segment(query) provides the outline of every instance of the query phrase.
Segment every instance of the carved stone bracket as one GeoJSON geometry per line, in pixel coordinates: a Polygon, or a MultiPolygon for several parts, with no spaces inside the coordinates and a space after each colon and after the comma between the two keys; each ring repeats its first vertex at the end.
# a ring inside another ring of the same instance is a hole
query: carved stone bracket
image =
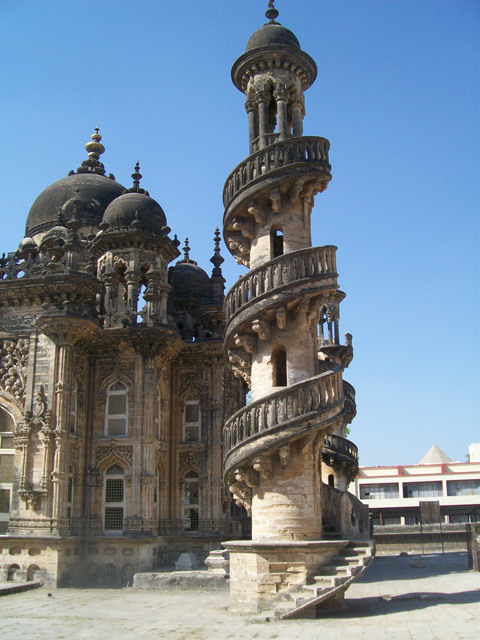
{"type": "Polygon", "coordinates": [[[258,334],[259,338],[263,341],[270,341],[270,327],[268,323],[258,318],[252,321],[252,330],[258,334]]]}

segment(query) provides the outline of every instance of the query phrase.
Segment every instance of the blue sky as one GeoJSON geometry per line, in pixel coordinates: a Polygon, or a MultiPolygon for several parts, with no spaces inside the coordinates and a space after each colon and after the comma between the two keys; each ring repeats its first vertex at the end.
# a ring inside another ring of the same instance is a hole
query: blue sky
{"type": "MultiPolygon", "coordinates": [[[[279,21],[295,33],[305,51],[316,60],[319,70],[317,81],[306,93],[305,135],[322,135],[331,141],[332,182],[326,192],[318,195],[312,217],[313,244],[336,244],[340,283],[348,298],[342,303],[341,331],[353,333],[355,358],[345,376],[356,388],[358,411],[350,437],[358,444],[361,465],[416,464],[434,442],[455,460],[464,461],[470,443],[480,441],[479,408],[479,150],[480,4],[475,0],[278,0],[279,21]]],[[[98,122],[106,149],[102,159],[120,183],[130,187],[133,165],[139,160],[145,189],[163,206],[173,233],[191,238],[191,257],[210,273],[214,228],[222,225],[222,187],[230,171],[248,155],[248,130],[243,95],[231,84],[230,69],[252,33],[265,22],[266,0],[112,1],[0,0],[1,140],[0,168],[2,251],[14,251],[22,237],[30,205],[44,188],[77,167],[87,155],[83,147],[98,122]]],[[[244,271],[223,248],[225,276],[229,287],[244,271]]]]}

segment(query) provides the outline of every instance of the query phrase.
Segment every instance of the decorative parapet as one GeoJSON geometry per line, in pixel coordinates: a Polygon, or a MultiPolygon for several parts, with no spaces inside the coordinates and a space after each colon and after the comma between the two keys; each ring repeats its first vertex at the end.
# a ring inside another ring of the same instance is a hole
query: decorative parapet
{"type": "Polygon", "coordinates": [[[274,441],[280,446],[282,442],[280,431],[289,430],[284,435],[290,438],[312,427],[322,425],[327,420],[339,418],[343,413],[343,393],[342,374],[343,368],[337,367],[336,369],[303,381],[251,403],[237,412],[227,420],[223,433],[225,452],[225,471],[240,463],[241,457],[251,457],[265,448],[271,447],[274,441]],[[338,408],[331,415],[328,410],[338,408]],[[251,447],[247,446],[251,442],[251,447]]]}
{"type": "Polygon", "coordinates": [[[341,456],[346,458],[351,462],[358,465],[358,448],[354,443],[340,436],[332,434],[326,434],[325,439],[323,453],[330,456],[341,456]]]}
{"type": "Polygon", "coordinates": [[[227,178],[223,193],[223,202],[227,213],[234,198],[244,190],[266,177],[274,177],[278,174],[283,177],[285,173],[295,175],[295,168],[299,169],[298,173],[307,172],[325,173],[325,189],[331,177],[330,172],[330,167],[328,155],[330,142],[324,137],[296,137],[272,144],[253,154],[238,165],[227,178]]]}
{"type": "Polygon", "coordinates": [[[250,271],[236,282],[226,295],[224,305],[227,325],[235,315],[239,313],[248,305],[267,296],[271,296],[272,292],[279,293],[277,289],[298,283],[307,278],[318,287],[318,278],[337,278],[336,265],[336,247],[332,245],[327,246],[309,248],[284,254],[250,271]]]}

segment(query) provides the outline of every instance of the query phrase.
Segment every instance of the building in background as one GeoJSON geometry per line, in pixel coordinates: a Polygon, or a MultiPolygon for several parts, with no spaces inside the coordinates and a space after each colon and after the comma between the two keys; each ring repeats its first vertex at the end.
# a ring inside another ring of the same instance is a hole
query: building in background
{"type": "Polygon", "coordinates": [[[480,444],[471,444],[469,448],[469,462],[454,462],[434,444],[417,465],[407,465],[379,467],[360,467],[352,489],[357,497],[364,503],[368,505],[374,526],[415,525],[420,524],[420,503],[427,501],[438,501],[440,505],[441,521],[446,524],[468,523],[480,521],[480,444]]]}

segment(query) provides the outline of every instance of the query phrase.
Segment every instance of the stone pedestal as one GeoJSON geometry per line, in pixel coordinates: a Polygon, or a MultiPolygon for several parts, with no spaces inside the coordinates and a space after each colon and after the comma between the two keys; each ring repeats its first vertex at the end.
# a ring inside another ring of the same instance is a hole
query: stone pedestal
{"type": "Polygon", "coordinates": [[[240,541],[229,541],[221,544],[230,552],[230,601],[232,611],[247,613],[258,613],[272,608],[289,594],[300,590],[304,584],[313,583],[313,579],[321,566],[328,564],[330,559],[341,551],[348,543],[347,539],[336,541],[270,542],[240,541]]]}

